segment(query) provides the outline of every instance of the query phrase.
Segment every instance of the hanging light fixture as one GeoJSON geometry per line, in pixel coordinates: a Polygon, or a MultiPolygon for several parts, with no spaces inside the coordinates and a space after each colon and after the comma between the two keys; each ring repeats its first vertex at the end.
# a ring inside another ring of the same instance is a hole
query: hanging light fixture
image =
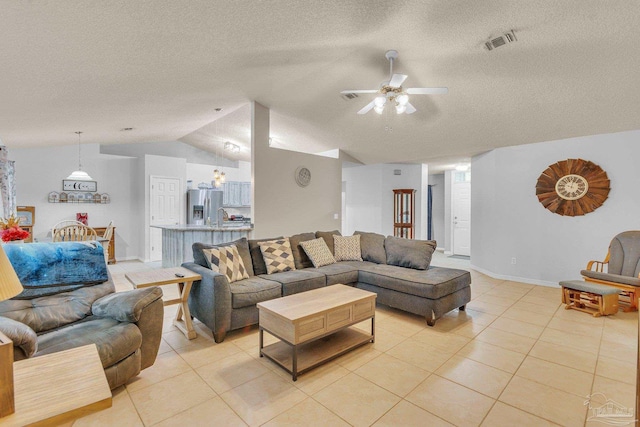
{"type": "Polygon", "coordinates": [[[84,132],[78,131],[74,132],[78,135],[78,170],[72,172],[66,179],[71,180],[78,180],[93,181],[92,177],[86,172],[82,170],[81,159],[81,134],[84,132]]]}

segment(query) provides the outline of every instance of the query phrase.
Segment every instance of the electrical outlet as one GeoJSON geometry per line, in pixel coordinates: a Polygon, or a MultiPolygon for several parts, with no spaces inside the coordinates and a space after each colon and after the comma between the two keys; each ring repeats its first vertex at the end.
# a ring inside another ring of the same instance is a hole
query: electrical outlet
{"type": "Polygon", "coordinates": [[[333,215],[333,219],[336,220],[340,219],[339,218],[339,214],[338,213],[334,213],[333,215]]]}
{"type": "Polygon", "coordinates": [[[512,257],[511,260],[511,264],[514,265],[515,265],[517,260],[516,261],[516,257],[512,257]]]}

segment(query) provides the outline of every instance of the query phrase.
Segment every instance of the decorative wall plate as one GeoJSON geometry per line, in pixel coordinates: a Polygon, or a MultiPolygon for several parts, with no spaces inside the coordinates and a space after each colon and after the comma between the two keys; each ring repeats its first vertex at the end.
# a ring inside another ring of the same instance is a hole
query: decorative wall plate
{"type": "Polygon", "coordinates": [[[539,177],[536,186],[536,194],[540,202],[545,208],[554,213],[565,216],[575,216],[584,215],[593,211],[602,205],[607,198],[610,190],[610,181],[605,171],[597,165],[592,162],[581,159],[568,159],[549,166],[539,177]]]}
{"type": "Polygon", "coordinates": [[[305,167],[301,166],[296,169],[295,174],[295,179],[297,184],[302,187],[305,187],[309,185],[311,179],[311,175],[310,170],[305,167]]]}

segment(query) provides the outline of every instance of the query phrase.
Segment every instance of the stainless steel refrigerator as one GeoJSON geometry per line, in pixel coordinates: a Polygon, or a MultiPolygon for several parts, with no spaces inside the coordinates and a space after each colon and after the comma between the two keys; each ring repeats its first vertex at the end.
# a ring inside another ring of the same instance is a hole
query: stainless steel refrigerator
{"type": "Polygon", "coordinates": [[[218,217],[217,210],[222,207],[223,201],[223,191],[210,189],[193,189],[187,191],[187,224],[203,225],[207,224],[207,219],[209,219],[211,225],[215,225],[218,217]]]}

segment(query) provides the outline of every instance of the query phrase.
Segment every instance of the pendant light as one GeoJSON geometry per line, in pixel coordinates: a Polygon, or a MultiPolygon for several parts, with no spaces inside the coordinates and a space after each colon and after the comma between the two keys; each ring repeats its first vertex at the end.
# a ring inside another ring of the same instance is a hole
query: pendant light
{"type": "Polygon", "coordinates": [[[78,135],[78,170],[72,172],[66,179],[70,180],[74,180],[93,181],[92,177],[86,172],[82,170],[81,159],[81,134],[84,132],[78,131],[74,132],[78,135]]]}

